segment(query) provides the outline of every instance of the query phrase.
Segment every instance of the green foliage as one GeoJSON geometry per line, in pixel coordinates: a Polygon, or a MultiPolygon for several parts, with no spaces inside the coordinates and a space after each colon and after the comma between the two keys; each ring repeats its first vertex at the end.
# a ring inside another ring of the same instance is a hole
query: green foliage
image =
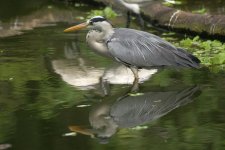
{"type": "Polygon", "coordinates": [[[202,9],[191,11],[194,13],[203,14],[207,12],[208,11],[204,8],[200,8],[202,9]]]}
{"type": "Polygon", "coordinates": [[[212,63],[215,64],[225,64],[225,53],[220,53],[216,55],[215,56],[212,60],[212,63]]]}
{"type": "Polygon", "coordinates": [[[201,60],[203,64],[207,66],[218,65],[223,68],[223,67],[225,64],[225,44],[217,40],[207,40],[205,41],[199,38],[199,36],[197,36],[192,39],[188,38],[187,38],[181,41],[180,40],[179,46],[187,48],[190,51],[195,55],[201,60]]]}
{"type": "Polygon", "coordinates": [[[143,95],[143,93],[129,93],[130,96],[139,96],[143,95]]]}
{"type": "Polygon", "coordinates": [[[115,17],[119,15],[114,11],[113,11],[111,7],[105,7],[104,9],[100,10],[92,10],[89,12],[88,13],[87,19],[89,19],[95,16],[103,16],[109,19],[115,18],[115,17]]]}

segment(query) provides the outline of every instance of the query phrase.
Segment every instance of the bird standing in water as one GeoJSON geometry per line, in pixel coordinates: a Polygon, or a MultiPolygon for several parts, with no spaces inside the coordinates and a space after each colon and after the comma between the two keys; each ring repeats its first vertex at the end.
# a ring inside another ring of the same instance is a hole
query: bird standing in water
{"type": "Polygon", "coordinates": [[[150,69],[150,68],[173,67],[200,68],[200,60],[188,52],[180,48],[174,46],[168,42],[155,35],[142,31],[132,29],[124,28],[114,28],[104,17],[100,16],[95,16],[85,22],[67,29],[63,32],[69,32],[78,30],[82,29],[86,27],[90,29],[86,37],[87,43],[93,50],[101,55],[114,59],[114,60],[123,64],[131,69],[135,77],[133,86],[131,90],[133,92],[138,90],[138,68],[145,68],[150,69]]]}

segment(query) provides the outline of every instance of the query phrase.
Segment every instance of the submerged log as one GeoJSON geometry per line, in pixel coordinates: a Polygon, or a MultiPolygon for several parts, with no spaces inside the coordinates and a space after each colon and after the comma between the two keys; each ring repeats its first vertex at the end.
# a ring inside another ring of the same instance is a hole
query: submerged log
{"type": "MultiPolygon", "coordinates": [[[[187,33],[194,33],[207,36],[225,38],[225,15],[220,15],[200,14],[196,14],[189,12],[187,12],[173,8],[165,6],[160,3],[156,2],[152,2],[148,3],[145,3],[147,4],[141,6],[141,11],[143,18],[147,21],[149,21],[152,25],[164,28],[171,30],[184,32],[187,33]]],[[[96,0],[104,3],[116,8],[120,9],[123,7],[118,7],[113,1],[107,0],[96,0]]]]}

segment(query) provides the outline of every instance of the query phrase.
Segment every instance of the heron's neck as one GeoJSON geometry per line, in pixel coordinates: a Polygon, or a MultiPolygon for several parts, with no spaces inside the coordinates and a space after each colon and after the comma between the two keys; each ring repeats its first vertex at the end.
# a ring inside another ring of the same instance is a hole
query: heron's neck
{"type": "Polygon", "coordinates": [[[112,36],[114,32],[114,30],[111,24],[108,23],[107,26],[106,24],[102,30],[102,33],[104,37],[103,36],[104,40],[106,40],[112,36]]]}
{"type": "Polygon", "coordinates": [[[106,41],[109,40],[112,35],[113,35],[114,31],[114,30],[110,24],[109,23],[103,26],[105,27],[100,30],[94,29],[93,29],[88,32],[86,39],[89,46],[96,52],[104,56],[111,57],[109,51],[108,53],[108,49],[106,45],[106,41]]]}
{"type": "Polygon", "coordinates": [[[132,11],[137,14],[141,13],[140,12],[140,9],[138,4],[130,3],[128,3],[123,0],[116,0],[116,1],[128,9],[132,11]]]}

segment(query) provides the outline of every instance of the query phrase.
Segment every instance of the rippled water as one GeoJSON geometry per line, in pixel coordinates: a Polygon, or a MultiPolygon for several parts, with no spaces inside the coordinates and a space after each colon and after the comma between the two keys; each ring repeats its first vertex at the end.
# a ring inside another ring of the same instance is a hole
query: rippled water
{"type": "MultiPolygon", "coordinates": [[[[211,72],[206,69],[198,70],[174,70],[170,69],[157,71],[153,70],[142,70],[140,74],[142,79],[139,93],[135,95],[127,94],[131,86],[132,74],[122,66],[95,54],[85,45],[85,31],[65,35],[62,31],[70,25],[66,23],[56,23],[55,26],[46,26],[27,31],[24,34],[2,38],[0,40],[0,149],[16,149],[20,150],[31,149],[86,149],[141,149],[194,149],[221,150],[225,148],[225,112],[224,108],[225,100],[225,76],[223,71],[217,73],[211,72]],[[77,135],[67,134],[76,131],[77,135]],[[109,95],[104,97],[106,90],[109,95]]],[[[184,37],[180,35],[166,35],[156,30],[150,28],[146,30],[166,38],[173,38],[173,43],[184,37]]],[[[123,18],[119,18],[116,25],[123,26],[123,18]]],[[[79,11],[80,15],[85,14],[79,11]]]]}

